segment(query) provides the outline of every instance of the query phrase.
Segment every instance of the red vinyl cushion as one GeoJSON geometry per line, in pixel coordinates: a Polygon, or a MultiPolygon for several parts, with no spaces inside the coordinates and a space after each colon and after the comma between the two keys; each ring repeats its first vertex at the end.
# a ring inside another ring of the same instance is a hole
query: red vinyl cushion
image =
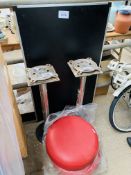
{"type": "Polygon", "coordinates": [[[68,117],[67,116],[60,119],[59,119],[51,125],[48,129],[46,137],[46,149],[48,154],[51,159],[58,167],[71,171],[80,170],[92,164],[98,152],[99,146],[97,133],[96,132],[92,125],[80,117],[76,116],[72,116],[68,117]]]}

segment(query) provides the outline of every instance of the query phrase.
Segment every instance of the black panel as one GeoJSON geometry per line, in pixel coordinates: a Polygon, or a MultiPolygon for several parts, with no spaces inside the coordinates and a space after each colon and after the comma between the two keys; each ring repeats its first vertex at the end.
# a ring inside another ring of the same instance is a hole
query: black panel
{"type": "MultiPolygon", "coordinates": [[[[61,80],[60,82],[48,84],[49,99],[50,105],[50,112],[55,112],[63,109],[65,105],[75,105],[77,96],[77,91],[79,87],[79,79],[74,77],[72,73],[67,64],[67,60],[81,58],[92,57],[95,62],[99,65],[105,31],[109,9],[109,5],[86,5],[84,6],[74,6],[52,7],[46,7],[24,8],[17,8],[16,13],[24,50],[24,52],[27,64],[27,67],[31,67],[45,64],[49,63],[53,65],[58,73],[61,80]],[[69,19],[58,19],[58,10],[70,11],[69,19]]],[[[87,79],[84,103],[92,102],[96,80],[96,76],[93,76],[87,79]]],[[[39,91],[38,87],[33,87],[33,92],[35,103],[37,106],[37,114],[40,118],[41,114],[41,109],[39,95],[39,91]]]]}
{"type": "Polygon", "coordinates": [[[36,121],[36,117],[34,112],[32,112],[30,113],[23,114],[21,115],[22,117],[22,122],[32,121],[36,121]]]}

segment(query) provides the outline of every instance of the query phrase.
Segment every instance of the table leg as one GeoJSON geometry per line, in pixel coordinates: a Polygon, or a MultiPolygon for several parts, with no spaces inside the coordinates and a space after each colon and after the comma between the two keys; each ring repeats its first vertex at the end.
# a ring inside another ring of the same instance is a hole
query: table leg
{"type": "MultiPolygon", "coordinates": [[[[118,57],[119,55],[119,62],[121,59],[123,48],[120,48],[120,51],[118,57]]],[[[124,39],[123,38],[122,43],[124,43],[124,39]]]]}
{"type": "Polygon", "coordinates": [[[44,113],[46,118],[47,118],[49,114],[49,108],[48,95],[47,88],[47,84],[41,84],[40,86],[39,84],[41,99],[42,107],[43,115],[44,113]]]}
{"type": "Polygon", "coordinates": [[[85,91],[86,77],[81,77],[80,80],[80,87],[78,93],[77,101],[76,105],[82,105],[83,103],[84,95],[85,91]]]}

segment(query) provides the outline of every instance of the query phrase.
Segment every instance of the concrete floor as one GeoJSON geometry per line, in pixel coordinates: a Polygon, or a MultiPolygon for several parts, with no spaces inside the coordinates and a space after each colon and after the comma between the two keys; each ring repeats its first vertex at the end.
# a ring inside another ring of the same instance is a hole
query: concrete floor
{"type": "Polygon", "coordinates": [[[38,124],[39,123],[34,123],[30,124],[26,124],[24,125],[26,133],[27,138],[28,150],[28,157],[23,160],[24,162],[25,169],[26,175],[44,175],[43,170],[42,170],[44,157],[43,154],[42,144],[39,143],[36,138],[35,131],[38,124]]]}
{"type": "Polygon", "coordinates": [[[126,141],[127,136],[131,136],[131,134],[129,133],[127,134],[123,133],[125,134],[116,131],[110,126],[108,117],[109,107],[111,103],[112,99],[112,94],[110,91],[107,96],[99,96],[95,98],[95,101],[98,105],[96,121],[96,127],[98,132],[99,132],[102,143],[104,155],[105,155],[107,162],[107,173],[106,171],[105,175],[131,175],[131,168],[130,164],[131,160],[131,149],[128,145],[126,141]]]}
{"type": "MultiPolygon", "coordinates": [[[[96,115],[95,125],[98,132],[99,133],[102,144],[104,154],[107,161],[107,171],[103,174],[106,175],[131,175],[131,149],[128,145],[126,141],[127,136],[131,136],[131,133],[124,134],[116,131],[110,126],[108,114],[110,105],[113,98],[112,91],[111,87],[107,95],[104,95],[95,97],[94,102],[98,104],[98,107],[96,115]]],[[[43,157],[42,146],[36,139],[35,134],[35,130],[38,124],[39,123],[36,123],[32,124],[24,124],[27,136],[28,146],[28,151],[29,155],[28,158],[24,159],[24,163],[26,172],[26,175],[42,175],[44,174],[42,169],[43,165],[43,157]]],[[[125,59],[125,54],[126,56],[126,61],[130,63],[131,53],[124,51],[123,56],[122,58],[125,59]]]]}

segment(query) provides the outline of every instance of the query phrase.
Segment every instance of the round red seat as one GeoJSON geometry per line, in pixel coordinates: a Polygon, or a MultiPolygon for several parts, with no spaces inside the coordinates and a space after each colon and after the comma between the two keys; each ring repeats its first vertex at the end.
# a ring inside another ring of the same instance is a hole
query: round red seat
{"type": "Polygon", "coordinates": [[[75,171],[83,169],[92,164],[98,153],[99,147],[98,137],[96,132],[92,125],[80,117],[78,116],[73,116],[67,117],[67,116],[60,119],[59,119],[51,125],[48,129],[46,137],[46,149],[49,156],[54,163],[55,164],[59,167],[66,170],[71,171],[75,171]]]}

